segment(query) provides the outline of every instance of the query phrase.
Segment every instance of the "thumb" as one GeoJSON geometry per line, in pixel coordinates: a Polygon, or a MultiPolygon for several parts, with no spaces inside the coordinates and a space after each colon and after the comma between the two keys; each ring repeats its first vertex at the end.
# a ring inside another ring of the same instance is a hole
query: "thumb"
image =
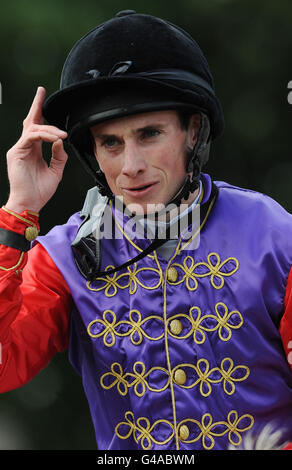
{"type": "Polygon", "coordinates": [[[64,149],[63,145],[63,141],[59,138],[57,141],[53,143],[52,148],[52,157],[51,159],[49,168],[61,178],[63,173],[64,168],[68,158],[68,156],[64,149]]]}

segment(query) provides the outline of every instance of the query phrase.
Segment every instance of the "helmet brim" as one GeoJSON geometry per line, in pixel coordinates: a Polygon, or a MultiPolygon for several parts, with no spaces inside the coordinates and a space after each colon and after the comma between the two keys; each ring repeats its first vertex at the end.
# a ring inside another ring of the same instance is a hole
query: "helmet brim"
{"type": "Polygon", "coordinates": [[[171,80],[171,83],[166,80],[162,80],[141,76],[127,74],[115,76],[101,76],[82,81],[55,92],[47,98],[43,106],[43,115],[47,122],[69,132],[74,128],[82,127],[87,124],[93,125],[96,123],[129,115],[166,109],[187,109],[196,112],[202,111],[210,116],[211,134],[212,140],[223,133],[223,114],[220,103],[210,91],[199,85],[194,85],[190,88],[189,82],[171,80]],[[128,98],[122,102],[118,99],[125,91],[129,92],[128,98]],[[136,98],[142,91],[146,99],[136,98]]]}

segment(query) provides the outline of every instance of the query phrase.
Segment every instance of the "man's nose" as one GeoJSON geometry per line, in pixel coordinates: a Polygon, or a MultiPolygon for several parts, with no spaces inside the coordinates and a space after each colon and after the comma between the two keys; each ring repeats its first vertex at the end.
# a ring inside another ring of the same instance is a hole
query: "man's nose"
{"type": "Polygon", "coordinates": [[[124,156],[122,172],[125,175],[129,177],[134,177],[146,170],[146,162],[140,150],[139,152],[138,146],[133,142],[127,142],[124,146],[124,156]]]}

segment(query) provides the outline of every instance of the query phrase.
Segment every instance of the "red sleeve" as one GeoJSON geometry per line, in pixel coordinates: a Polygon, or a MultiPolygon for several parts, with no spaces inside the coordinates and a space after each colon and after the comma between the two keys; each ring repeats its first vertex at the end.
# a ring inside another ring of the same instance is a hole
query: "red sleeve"
{"type": "MultiPolygon", "coordinates": [[[[34,377],[41,369],[45,367],[55,354],[66,349],[68,344],[68,326],[72,300],[68,287],[63,277],[49,255],[41,245],[38,244],[26,254],[15,249],[0,245],[0,377],[0,392],[5,392],[21,386],[34,377]]],[[[0,210],[0,226],[20,233],[24,233],[25,228],[30,225],[0,210]]]]}
{"type": "Polygon", "coordinates": [[[284,450],[292,450],[292,443],[290,443],[286,445],[283,449],[284,450]]]}
{"type": "Polygon", "coordinates": [[[289,364],[292,371],[292,269],[291,267],[287,282],[286,291],[284,301],[284,313],[281,321],[279,330],[281,335],[283,345],[286,355],[289,364]]]}
{"type": "MultiPolygon", "coordinates": [[[[292,269],[291,267],[287,281],[286,290],[284,300],[284,313],[280,323],[280,327],[279,329],[284,349],[286,354],[287,360],[292,371],[292,269]]],[[[286,444],[283,450],[292,450],[292,442],[286,444]]]]}

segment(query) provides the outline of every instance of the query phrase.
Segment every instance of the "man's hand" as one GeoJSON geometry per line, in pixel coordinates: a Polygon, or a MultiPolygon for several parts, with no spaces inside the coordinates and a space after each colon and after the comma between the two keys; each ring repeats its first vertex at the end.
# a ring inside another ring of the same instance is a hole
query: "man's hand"
{"type": "Polygon", "coordinates": [[[23,131],[21,136],[17,143],[7,152],[7,160],[8,176],[10,184],[10,193],[8,201],[5,207],[10,210],[19,213],[27,209],[38,213],[44,205],[48,202],[55,192],[62,178],[63,172],[68,156],[64,150],[62,139],[67,138],[67,133],[53,126],[48,125],[44,125],[44,119],[42,113],[42,105],[45,99],[46,89],[39,86],[28,114],[23,123],[23,131]],[[49,167],[43,158],[42,147],[42,141],[52,142],[52,156],[49,167]]]}

